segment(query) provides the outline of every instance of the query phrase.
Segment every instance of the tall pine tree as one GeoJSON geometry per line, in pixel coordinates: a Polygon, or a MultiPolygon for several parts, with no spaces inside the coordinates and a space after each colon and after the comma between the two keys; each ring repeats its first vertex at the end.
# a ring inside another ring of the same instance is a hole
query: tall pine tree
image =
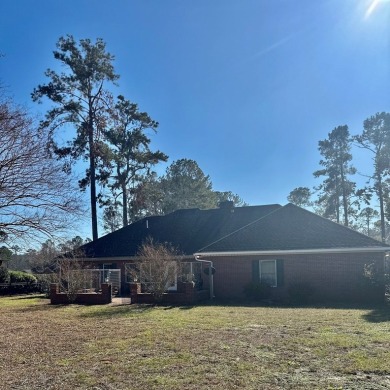
{"type": "Polygon", "coordinates": [[[114,57],[106,51],[106,46],[102,39],[97,39],[94,44],[88,39],[82,39],[77,43],[72,35],[60,38],[57,44],[57,48],[54,52],[54,58],[60,62],[65,71],[60,73],[50,69],[44,73],[50,82],[36,87],[32,94],[33,100],[39,102],[44,98],[48,99],[55,105],[46,114],[46,119],[42,122],[41,126],[50,128],[53,134],[52,143],[54,152],[61,158],[79,159],[89,161],[85,176],[79,183],[82,190],[89,184],[92,222],[92,235],[94,240],[98,238],[97,215],[97,204],[98,196],[96,186],[98,181],[106,182],[109,174],[105,159],[108,148],[103,139],[104,130],[107,122],[107,110],[111,102],[111,95],[107,89],[106,84],[115,83],[119,77],[114,71],[113,63],[114,57]],[[54,133],[60,127],[67,128],[70,124],[75,130],[73,138],[66,146],[58,145],[55,141],[54,133]]]}
{"type": "Polygon", "coordinates": [[[111,159],[113,166],[113,171],[112,182],[109,186],[113,193],[115,199],[121,196],[122,218],[123,227],[128,225],[128,211],[130,186],[135,187],[149,170],[153,166],[162,161],[166,161],[168,157],[160,151],[151,151],[150,146],[151,139],[147,135],[145,131],[148,129],[156,131],[158,123],[152,120],[148,114],[144,112],[140,112],[137,105],[127,100],[123,96],[119,96],[118,101],[113,110],[111,115],[112,121],[112,126],[105,134],[107,139],[111,146],[111,159]]]}
{"type": "Polygon", "coordinates": [[[380,208],[381,241],[385,243],[386,237],[385,213],[386,214],[385,206],[388,195],[386,179],[389,174],[390,164],[390,113],[381,112],[374,115],[364,121],[362,134],[355,136],[354,139],[360,147],[370,151],[372,153],[373,165],[374,169],[371,177],[373,180],[373,184],[372,189],[378,197],[380,208]]]}
{"type": "Polygon", "coordinates": [[[343,222],[345,226],[349,226],[349,216],[351,209],[351,197],[354,193],[355,189],[355,183],[349,180],[349,176],[355,174],[356,170],[351,164],[352,156],[350,152],[351,146],[351,139],[347,125],[337,127],[328,134],[328,138],[319,142],[319,151],[323,158],[319,162],[324,168],[313,173],[315,177],[325,177],[324,181],[319,185],[320,195],[318,202],[324,211],[324,216],[328,217],[333,215],[339,224],[341,220],[341,215],[343,215],[343,222]]]}

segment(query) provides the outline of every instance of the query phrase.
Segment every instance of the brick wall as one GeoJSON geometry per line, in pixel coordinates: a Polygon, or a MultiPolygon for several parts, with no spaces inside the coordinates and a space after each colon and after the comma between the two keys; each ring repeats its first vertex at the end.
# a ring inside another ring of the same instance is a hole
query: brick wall
{"type": "Polygon", "coordinates": [[[50,296],[51,304],[67,304],[72,303],[90,305],[94,305],[107,304],[112,302],[112,296],[111,285],[102,283],[101,285],[102,293],[81,293],[77,294],[75,302],[70,302],[66,293],[59,292],[59,284],[50,284],[50,296]]]}
{"type": "Polygon", "coordinates": [[[375,261],[378,270],[383,275],[384,254],[362,253],[359,254],[300,255],[278,256],[245,256],[240,258],[228,257],[217,257],[212,259],[216,272],[214,276],[214,293],[217,298],[235,298],[243,297],[243,287],[252,281],[252,260],[283,259],[283,265],[284,281],[283,286],[276,287],[273,291],[274,297],[288,301],[289,287],[299,283],[312,285],[316,301],[361,301],[365,299],[383,301],[384,297],[384,285],[374,288],[364,282],[363,273],[365,264],[375,261]]]}

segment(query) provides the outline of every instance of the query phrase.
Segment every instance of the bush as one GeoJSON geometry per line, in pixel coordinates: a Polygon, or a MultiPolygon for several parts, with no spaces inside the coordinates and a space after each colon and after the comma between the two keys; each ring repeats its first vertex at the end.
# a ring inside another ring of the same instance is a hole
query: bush
{"type": "Polygon", "coordinates": [[[9,283],[10,278],[8,269],[3,266],[0,266],[0,283],[9,283]]]}
{"type": "Polygon", "coordinates": [[[293,304],[306,304],[310,302],[312,297],[314,293],[314,289],[310,284],[304,283],[296,283],[291,285],[288,289],[289,299],[290,297],[290,302],[293,304]]]}
{"type": "Polygon", "coordinates": [[[161,302],[165,293],[171,286],[175,285],[176,280],[178,273],[180,276],[180,264],[179,260],[180,254],[175,248],[167,244],[154,243],[151,239],[142,245],[138,253],[139,258],[141,263],[139,269],[139,279],[144,281],[144,287],[145,291],[152,294],[156,302],[161,302]]]}
{"type": "Polygon", "coordinates": [[[364,264],[363,277],[363,286],[365,287],[369,286],[376,287],[380,286],[379,287],[383,285],[383,283],[386,283],[386,273],[383,274],[381,270],[379,269],[378,268],[378,264],[374,261],[371,262],[366,264],[364,264]]]}
{"type": "Polygon", "coordinates": [[[272,288],[268,285],[263,283],[258,283],[252,282],[250,283],[244,287],[244,292],[245,296],[249,299],[259,301],[257,300],[262,300],[267,299],[271,297],[272,288]]]}
{"type": "Polygon", "coordinates": [[[0,293],[3,294],[21,294],[34,292],[39,291],[39,285],[37,285],[37,280],[34,275],[25,272],[8,270],[6,269],[8,277],[5,280],[4,275],[4,271],[0,268],[0,272],[3,278],[1,283],[10,283],[9,285],[1,288],[0,293]]]}
{"type": "Polygon", "coordinates": [[[50,294],[50,284],[53,283],[59,283],[58,276],[59,275],[55,273],[52,273],[48,274],[35,274],[36,279],[37,277],[37,282],[39,283],[40,289],[41,292],[45,293],[45,294],[48,298],[50,294]]]}
{"type": "Polygon", "coordinates": [[[12,283],[28,283],[32,284],[37,282],[37,278],[33,275],[25,272],[19,271],[9,271],[10,281],[12,283]]]}

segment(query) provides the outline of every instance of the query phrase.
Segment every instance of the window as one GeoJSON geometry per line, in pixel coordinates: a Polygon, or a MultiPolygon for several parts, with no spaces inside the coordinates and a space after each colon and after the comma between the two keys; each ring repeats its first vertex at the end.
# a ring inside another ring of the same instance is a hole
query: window
{"type": "Polygon", "coordinates": [[[125,266],[126,282],[131,283],[140,281],[140,264],[138,263],[126,263],[125,266]]]}
{"type": "Polygon", "coordinates": [[[153,290],[153,285],[158,284],[164,283],[167,285],[165,287],[167,291],[177,291],[177,267],[176,262],[172,262],[160,264],[154,264],[146,262],[144,263],[139,262],[137,263],[130,263],[126,264],[126,278],[127,282],[138,282],[143,284],[146,288],[146,290],[153,290]]]}
{"type": "Polygon", "coordinates": [[[174,275],[174,280],[168,281],[166,285],[167,291],[177,291],[177,266],[175,262],[171,262],[170,264],[167,264],[167,267],[165,271],[165,275],[167,279],[170,279],[169,275],[174,275]]]}
{"type": "Polygon", "coordinates": [[[276,287],[277,285],[277,264],[276,260],[260,260],[259,263],[259,272],[260,282],[268,285],[272,287],[276,287]]]}
{"type": "Polygon", "coordinates": [[[102,282],[107,283],[109,282],[110,278],[111,271],[109,270],[113,268],[111,263],[108,264],[104,264],[102,265],[103,269],[102,278],[102,282]]]}

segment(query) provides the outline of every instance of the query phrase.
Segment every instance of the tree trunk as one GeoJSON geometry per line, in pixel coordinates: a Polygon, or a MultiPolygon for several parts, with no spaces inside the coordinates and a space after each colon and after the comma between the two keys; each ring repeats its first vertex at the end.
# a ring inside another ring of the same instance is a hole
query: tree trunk
{"type": "Polygon", "coordinates": [[[340,223],[340,206],[339,191],[339,187],[337,177],[336,175],[335,181],[336,185],[335,186],[335,198],[336,206],[335,204],[336,210],[336,217],[337,223],[340,223]]]}
{"type": "Polygon", "coordinates": [[[126,185],[124,184],[122,184],[122,205],[123,217],[122,215],[123,223],[123,227],[127,226],[128,224],[128,215],[127,198],[126,185]]]}
{"type": "Polygon", "coordinates": [[[96,183],[95,162],[95,155],[93,133],[93,127],[92,120],[90,120],[89,123],[88,135],[89,141],[89,147],[90,179],[90,194],[91,206],[92,228],[92,239],[97,241],[98,237],[97,213],[96,187],[96,183]]]}
{"type": "Polygon", "coordinates": [[[381,230],[381,239],[383,243],[385,243],[386,237],[385,218],[384,206],[383,193],[382,182],[380,174],[379,176],[378,174],[377,178],[378,196],[380,204],[380,210],[381,230]]]}
{"type": "Polygon", "coordinates": [[[344,225],[348,227],[349,222],[348,221],[348,202],[345,185],[345,181],[343,165],[341,164],[340,170],[341,174],[341,178],[342,194],[343,201],[344,217],[344,225]]]}

